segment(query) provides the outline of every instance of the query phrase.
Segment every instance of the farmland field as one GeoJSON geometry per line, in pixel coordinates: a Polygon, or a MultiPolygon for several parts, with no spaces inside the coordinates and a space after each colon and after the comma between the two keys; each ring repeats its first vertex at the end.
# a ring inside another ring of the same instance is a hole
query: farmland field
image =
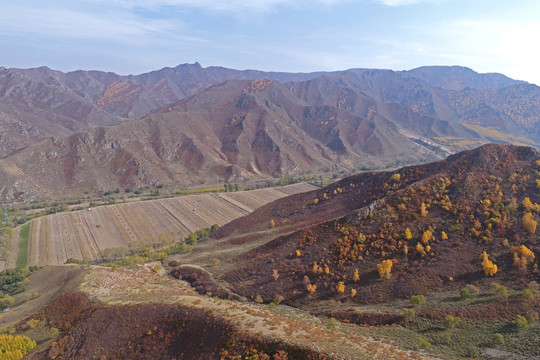
{"type": "Polygon", "coordinates": [[[67,259],[88,260],[101,260],[115,250],[119,255],[126,249],[159,242],[165,244],[178,240],[197,230],[217,224],[221,226],[237,218],[247,214],[266,203],[291,194],[313,190],[314,186],[303,183],[277,188],[270,188],[239,192],[205,194],[103,206],[86,210],[59,213],[34,219],[29,224],[28,251],[28,265],[55,265],[65,263],[67,259]]]}

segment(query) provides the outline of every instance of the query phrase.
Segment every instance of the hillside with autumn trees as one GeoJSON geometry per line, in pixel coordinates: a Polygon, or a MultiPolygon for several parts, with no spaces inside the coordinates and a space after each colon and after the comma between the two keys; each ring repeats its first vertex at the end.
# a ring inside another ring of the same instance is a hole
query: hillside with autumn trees
{"type": "MultiPolygon", "coordinates": [[[[242,242],[241,229],[247,233],[271,227],[270,220],[261,223],[261,219],[271,219],[276,228],[285,228],[286,233],[237,257],[238,265],[221,276],[239,293],[248,297],[259,297],[269,303],[279,294],[287,303],[302,306],[317,300],[333,299],[355,303],[377,303],[445,289],[457,289],[468,283],[494,281],[523,286],[538,278],[537,260],[539,251],[537,229],[540,210],[540,156],[535,150],[525,147],[486,145],[477,149],[460,153],[440,162],[403,168],[393,172],[363,173],[346,178],[323,189],[281,200],[266,206],[220,229],[215,236],[234,236],[237,242],[242,242]]],[[[249,235],[243,240],[249,242],[249,235]]]]}
{"type": "Polygon", "coordinates": [[[528,359],[540,355],[538,344],[540,304],[538,222],[540,218],[540,154],[534,148],[489,144],[476,149],[455,154],[442,161],[385,172],[366,172],[347,177],[324,188],[277,200],[220,228],[189,255],[180,255],[172,276],[189,281],[198,293],[215,293],[216,286],[227,291],[221,293],[225,298],[238,297],[270,306],[283,303],[345,326],[368,327],[370,335],[411,350],[421,349],[439,358],[528,359]],[[190,265],[203,266],[204,272],[190,265]]]}

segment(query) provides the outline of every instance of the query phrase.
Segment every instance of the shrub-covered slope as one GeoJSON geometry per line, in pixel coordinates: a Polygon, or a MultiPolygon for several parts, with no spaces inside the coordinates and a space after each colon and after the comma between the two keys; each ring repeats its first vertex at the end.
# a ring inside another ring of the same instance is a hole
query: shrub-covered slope
{"type": "Polygon", "coordinates": [[[480,148],[451,156],[444,161],[387,172],[361,174],[344,179],[326,188],[272,203],[220,229],[215,235],[242,238],[242,234],[276,226],[295,231],[277,238],[236,258],[237,267],[222,276],[241,294],[250,297],[261,296],[263,300],[270,301],[278,295],[283,296],[288,304],[309,304],[315,299],[336,299],[357,302],[383,302],[416,294],[425,294],[438,289],[456,289],[468,282],[492,280],[519,285],[538,278],[537,260],[539,253],[537,224],[540,210],[540,154],[531,148],[499,145],[486,145],[480,148]]]}

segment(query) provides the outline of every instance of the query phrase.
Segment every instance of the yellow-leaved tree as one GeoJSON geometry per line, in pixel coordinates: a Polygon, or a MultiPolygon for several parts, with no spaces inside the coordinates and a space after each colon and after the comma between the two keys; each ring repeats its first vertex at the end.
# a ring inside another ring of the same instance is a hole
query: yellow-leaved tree
{"type": "Polygon", "coordinates": [[[522,222],[524,229],[531,235],[533,235],[536,231],[537,226],[537,222],[532,214],[533,213],[528,212],[524,214],[522,222]]]}
{"type": "Polygon", "coordinates": [[[36,346],[36,342],[26,336],[19,335],[15,336],[7,334],[2,334],[0,337],[0,353],[2,360],[14,360],[21,359],[22,357],[36,346]]]}
{"type": "Polygon", "coordinates": [[[425,256],[426,254],[426,252],[422,244],[421,243],[417,243],[416,247],[415,248],[417,252],[418,253],[422,256],[425,256]]]}
{"type": "Polygon", "coordinates": [[[490,260],[489,261],[489,256],[484,250],[481,255],[482,263],[481,262],[482,266],[484,272],[486,276],[492,276],[496,274],[498,269],[497,270],[497,265],[495,264],[490,260]]]}
{"type": "Polygon", "coordinates": [[[412,238],[412,234],[409,228],[407,227],[405,230],[405,239],[407,240],[411,240],[412,238]]]}
{"type": "Polygon", "coordinates": [[[533,262],[535,258],[533,251],[532,251],[524,245],[519,246],[521,247],[512,247],[511,252],[513,256],[513,265],[517,267],[521,270],[525,272],[527,271],[527,266],[533,262]]]}
{"type": "Polygon", "coordinates": [[[393,265],[393,261],[388,259],[387,260],[383,260],[381,263],[377,264],[377,270],[379,275],[381,279],[389,279],[391,276],[391,270],[393,265]]]}
{"type": "Polygon", "coordinates": [[[330,272],[330,270],[327,264],[324,264],[324,272],[325,274],[329,274],[330,272]]]}
{"type": "Polygon", "coordinates": [[[522,200],[522,204],[525,210],[530,210],[532,206],[532,202],[531,202],[529,197],[525,197],[523,201],[522,200]]]}
{"type": "Polygon", "coordinates": [[[432,232],[428,228],[423,234],[421,238],[421,242],[424,244],[426,244],[430,241],[434,240],[434,237],[432,232]]]}
{"type": "Polygon", "coordinates": [[[359,281],[360,279],[359,273],[358,269],[355,269],[353,276],[353,280],[355,283],[359,281]]]}
{"type": "Polygon", "coordinates": [[[420,215],[423,217],[427,216],[428,211],[427,211],[425,203],[422,203],[420,207],[420,215]]]}

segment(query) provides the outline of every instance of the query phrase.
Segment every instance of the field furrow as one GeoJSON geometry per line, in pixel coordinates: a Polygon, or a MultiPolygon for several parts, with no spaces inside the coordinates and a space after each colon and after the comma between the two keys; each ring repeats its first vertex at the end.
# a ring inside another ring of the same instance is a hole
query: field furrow
{"type": "Polygon", "coordinates": [[[92,245],[89,238],[84,231],[84,226],[81,220],[80,216],[80,212],[76,213],[70,213],[71,225],[72,226],[75,238],[75,242],[76,242],[83,260],[88,260],[93,259],[89,248],[92,245]]]}
{"type": "Polygon", "coordinates": [[[183,237],[187,236],[190,232],[189,230],[180,219],[178,219],[174,213],[170,211],[170,206],[169,208],[165,205],[167,204],[166,200],[175,200],[173,199],[168,199],[164,200],[157,203],[162,210],[164,212],[171,223],[174,224],[174,228],[176,229],[178,234],[183,237]]]}
{"type": "MultiPolygon", "coordinates": [[[[123,230],[123,237],[129,239],[129,243],[137,240],[131,228],[127,223],[125,218],[121,215],[119,210],[120,206],[112,206],[108,208],[112,212],[111,216],[113,221],[115,221],[116,225],[118,228],[123,230]]],[[[127,241],[125,245],[129,244],[128,243],[127,241]]]]}
{"type": "Polygon", "coordinates": [[[190,206],[190,204],[183,198],[178,198],[177,202],[165,203],[162,205],[166,208],[178,218],[190,232],[194,232],[199,229],[204,228],[205,223],[196,213],[196,209],[190,206]]]}
{"type": "Polygon", "coordinates": [[[143,244],[150,245],[157,242],[161,243],[171,241],[175,238],[187,236],[191,232],[217,224],[221,226],[239,217],[246,215],[262,205],[290,194],[311,190],[315,187],[308,184],[295,184],[280,188],[269,188],[242,192],[193,195],[171,198],[102,206],[86,210],[54,214],[34,219],[30,223],[29,246],[29,265],[53,265],[62,264],[70,258],[79,260],[96,261],[103,259],[104,250],[110,249],[137,247],[143,244]]]}
{"type": "Polygon", "coordinates": [[[294,184],[278,188],[274,188],[277,190],[287,195],[290,195],[303,192],[307,192],[313,190],[314,190],[314,186],[307,183],[296,183],[298,184],[294,184]]]}
{"type": "Polygon", "coordinates": [[[39,232],[41,221],[36,221],[42,219],[37,219],[31,222],[29,228],[29,247],[28,262],[30,266],[36,265],[39,260],[39,243],[40,241],[39,236],[39,232]],[[31,238],[34,241],[30,241],[31,238]]]}
{"type": "Polygon", "coordinates": [[[243,211],[247,214],[253,211],[254,209],[242,202],[237,200],[234,196],[230,196],[233,194],[223,193],[219,193],[218,196],[229,203],[237,207],[243,211]]]}

